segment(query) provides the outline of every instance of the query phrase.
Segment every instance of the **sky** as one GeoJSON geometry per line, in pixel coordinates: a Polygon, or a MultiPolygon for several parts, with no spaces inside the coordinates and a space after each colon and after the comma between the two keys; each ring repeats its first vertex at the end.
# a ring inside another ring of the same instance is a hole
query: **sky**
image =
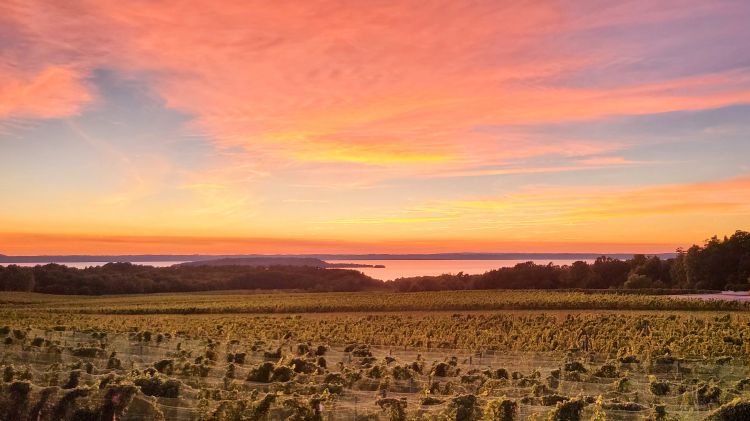
{"type": "Polygon", "coordinates": [[[750,227],[750,24],[750,4],[746,1],[380,1],[321,1],[3,0],[0,11],[0,254],[219,253],[636,252],[667,252],[750,227]]]}

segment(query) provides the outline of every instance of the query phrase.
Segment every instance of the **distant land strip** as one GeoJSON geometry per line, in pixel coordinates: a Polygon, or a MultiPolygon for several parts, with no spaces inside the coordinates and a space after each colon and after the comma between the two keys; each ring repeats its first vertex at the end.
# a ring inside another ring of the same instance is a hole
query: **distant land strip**
{"type": "MultiPolygon", "coordinates": [[[[50,262],[63,263],[86,262],[138,262],[179,261],[192,262],[210,260],[242,258],[247,259],[304,258],[326,260],[532,260],[536,261],[553,260],[593,260],[601,256],[624,260],[629,259],[639,253],[492,253],[437,253],[435,254],[300,254],[278,255],[250,254],[226,255],[204,255],[200,254],[182,255],[172,255],[168,254],[158,255],[145,254],[141,255],[49,255],[27,256],[12,256],[0,254],[0,263],[45,263],[50,262]]],[[[677,253],[659,253],[647,255],[666,259],[675,257],[677,253]]]]}

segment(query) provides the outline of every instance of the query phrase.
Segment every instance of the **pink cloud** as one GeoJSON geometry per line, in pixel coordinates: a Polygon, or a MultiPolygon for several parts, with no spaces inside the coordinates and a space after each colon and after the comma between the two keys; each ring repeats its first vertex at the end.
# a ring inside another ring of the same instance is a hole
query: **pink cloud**
{"type": "Polygon", "coordinates": [[[0,118],[10,117],[27,118],[47,118],[66,117],[80,113],[84,106],[93,101],[94,95],[89,87],[83,80],[84,76],[72,69],[56,66],[51,66],[31,76],[14,74],[9,74],[0,70],[0,118]]]}
{"type": "MultiPolygon", "coordinates": [[[[588,7],[590,14],[576,14],[557,4],[544,2],[520,5],[481,2],[469,4],[458,2],[399,3],[267,2],[224,1],[219,8],[215,2],[89,1],[62,3],[11,1],[0,8],[15,25],[14,35],[30,46],[28,54],[39,62],[85,69],[108,67],[142,78],[172,107],[194,116],[193,129],[209,136],[218,147],[239,147],[270,158],[271,167],[286,159],[305,165],[346,162],[395,168],[412,167],[423,173],[426,166],[436,169],[504,163],[508,157],[566,154],[570,145],[515,138],[499,138],[472,133],[476,126],[522,124],[589,119],[616,114],[642,114],[715,107],[750,101],[750,80],[747,74],[730,72],[645,83],[630,82],[605,89],[563,86],[553,82],[562,75],[574,74],[611,57],[580,45],[579,51],[559,50],[558,40],[581,31],[608,25],[630,25],[641,21],[666,22],[695,13],[716,13],[716,8],[703,5],[697,11],[669,3],[656,8],[646,2],[618,7],[588,7]]],[[[586,154],[611,152],[612,146],[580,141],[590,149],[586,154]]],[[[55,101],[51,110],[73,108],[75,101],[55,101]]]]}

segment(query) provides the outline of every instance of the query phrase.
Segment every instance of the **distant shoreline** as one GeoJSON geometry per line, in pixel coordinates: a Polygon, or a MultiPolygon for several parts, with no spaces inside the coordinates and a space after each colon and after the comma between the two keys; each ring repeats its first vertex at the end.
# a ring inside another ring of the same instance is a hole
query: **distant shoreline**
{"type": "MultiPolygon", "coordinates": [[[[618,259],[628,259],[639,253],[434,253],[432,254],[299,254],[289,255],[277,254],[273,255],[253,254],[223,255],[203,255],[199,254],[185,255],[55,255],[19,256],[0,255],[0,264],[9,263],[39,263],[120,262],[144,263],[151,262],[174,261],[194,262],[208,260],[243,258],[308,258],[324,260],[456,260],[574,260],[592,260],[601,256],[605,256],[618,259]]],[[[677,253],[657,253],[645,255],[663,258],[673,258],[677,253]]]]}

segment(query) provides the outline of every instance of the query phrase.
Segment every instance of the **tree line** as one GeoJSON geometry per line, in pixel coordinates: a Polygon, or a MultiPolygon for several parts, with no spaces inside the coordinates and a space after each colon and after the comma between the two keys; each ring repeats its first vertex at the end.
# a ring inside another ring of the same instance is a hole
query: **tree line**
{"type": "Polygon", "coordinates": [[[56,264],[39,265],[34,267],[0,266],[0,290],[85,295],[204,291],[235,289],[287,289],[309,291],[354,291],[381,290],[401,292],[478,289],[615,289],[750,290],[750,232],[738,231],[730,237],[708,239],[702,246],[695,245],[686,250],[679,250],[674,258],[662,259],[657,256],[636,255],[626,261],[602,256],[592,262],[578,261],[568,265],[538,264],[527,262],[477,275],[457,274],[404,278],[384,282],[369,277],[355,270],[275,265],[271,266],[221,265],[155,267],[125,263],[109,263],[102,266],[79,269],[56,264]]]}
{"type": "Polygon", "coordinates": [[[750,290],[750,232],[736,231],[732,236],[723,238],[713,237],[702,246],[694,245],[687,250],[678,249],[676,257],[667,259],[639,254],[630,259],[622,260],[601,256],[591,263],[580,261],[567,265],[542,265],[531,262],[521,263],[513,267],[501,268],[478,275],[459,274],[396,279],[391,284],[391,288],[400,291],[424,291],[470,289],[644,289],[717,290],[750,290]]]}
{"type": "Polygon", "coordinates": [[[258,289],[265,290],[276,289],[318,291],[359,291],[382,288],[382,283],[354,270],[330,269],[306,266],[198,266],[178,265],[167,267],[156,267],[126,263],[108,263],[102,266],[75,268],[57,264],[38,265],[34,267],[0,266],[0,289],[8,291],[23,291],[56,294],[90,295],[183,292],[241,289],[250,290],[258,289]]]}

